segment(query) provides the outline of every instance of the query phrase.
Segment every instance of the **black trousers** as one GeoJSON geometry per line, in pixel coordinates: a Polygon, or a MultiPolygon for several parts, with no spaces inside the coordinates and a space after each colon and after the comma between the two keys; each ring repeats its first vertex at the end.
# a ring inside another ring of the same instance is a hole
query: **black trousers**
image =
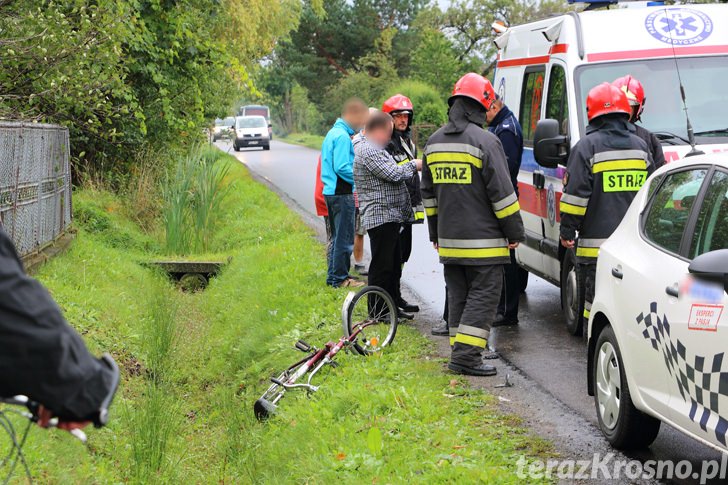
{"type": "Polygon", "coordinates": [[[595,293],[596,263],[591,264],[577,263],[577,270],[578,285],[579,311],[577,318],[581,316],[583,324],[582,330],[585,336],[588,326],[588,322],[595,293]]]}
{"type": "Polygon", "coordinates": [[[371,261],[369,267],[368,281],[369,285],[378,286],[386,290],[394,300],[395,304],[399,303],[401,299],[400,288],[401,270],[401,262],[400,223],[387,223],[368,230],[370,243],[371,261]]]}
{"type": "Polygon", "coordinates": [[[409,259],[411,255],[412,249],[412,224],[403,224],[400,233],[401,259],[401,264],[404,265],[409,259]]]}
{"type": "Polygon", "coordinates": [[[518,321],[519,300],[522,286],[521,268],[517,263],[515,257],[515,250],[510,250],[511,263],[504,266],[504,286],[501,295],[497,313],[504,316],[505,319],[511,321],[518,321]]]}
{"type": "Polygon", "coordinates": [[[482,352],[486,347],[490,332],[491,326],[495,316],[503,282],[503,265],[493,265],[473,266],[445,264],[444,271],[448,295],[450,341],[452,348],[451,361],[466,366],[477,366],[481,361],[482,352]]]}

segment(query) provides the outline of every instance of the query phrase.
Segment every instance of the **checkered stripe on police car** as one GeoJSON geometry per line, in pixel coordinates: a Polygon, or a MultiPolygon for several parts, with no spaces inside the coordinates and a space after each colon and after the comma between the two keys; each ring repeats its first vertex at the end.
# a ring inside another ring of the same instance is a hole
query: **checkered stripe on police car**
{"type": "Polygon", "coordinates": [[[679,339],[673,342],[670,333],[670,325],[666,315],[660,317],[657,312],[657,302],[652,302],[648,314],[641,313],[636,320],[638,325],[644,325],[643,337],[650,341],[652,348],[661,353],[670,375],[674,377],[681,395],[685,401],[691,403],[689,417],[694,422],[698,422],[703,431],[707,431],[707,423],[712,419],[716,422],[715,427],[716,438],[725,446],[728,431],[728,421],[720,416],[722,408],[724,416],[728,411],[728,366],[724,369],[724,361],[728,362],[722,352],[709,357],[696,355],[689,359],[686,348],[679,339]]]}

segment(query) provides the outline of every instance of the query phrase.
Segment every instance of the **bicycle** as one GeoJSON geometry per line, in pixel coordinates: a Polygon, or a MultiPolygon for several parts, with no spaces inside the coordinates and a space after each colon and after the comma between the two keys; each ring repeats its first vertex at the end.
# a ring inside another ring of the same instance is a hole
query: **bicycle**
{"type": "Polygon", "coordinates": [[[391,344],[395,338],[398,322],[398,310],[391,296],[382,288],[368,285],[356,293],[349,292],[342,306],[342,322],[344,334],[337,342],[329,341],[321,348],[312,347],[302,340],[297,341],[294,348],[308,355],[286,369],[277,377],[271,377],[272,386],[254,403],[254,410],[257,420],[262,421],[276,413],[280,401],[288,390],[305,389],[309,395],[320,388],[310,382],[325,365],[336,366],[335,358],[343,348],[365,356],[380,352],[391,344]],[[298,383],[307,373],[308,377],[305,383],[298,383]]]}
{"type": "MultiPolygon", "coordinates": [[[[18,465],[22,465],[29,483],[32,483],[32,474],[23,452],[23,448],[32,425],[37,424],[45,428],[65,428],[69,423],[59,418],[49,416],[50,412],[39,403],[23,395],[17,395],[10,397],[0,397],[0,403],[9,406],[9,408],[0,408],[0,428],[4,429],[10,438],[11,446],[6,456],[0,460],[0,471],[8,467],[8,472],[2,483],[6,485],[11,480],[18,465]],[[23,430],[19,433],[10,417],[12,414],[20,416],[28,420],[27,424],[23,430]]],[[[108,411],[120,381],[120,374],[118,366],[110,355],[104,354],[101,358],[102,362],[112,370],[113,379],[109,394],[105,398],[97,411],[87,418],[96,428],[101,428],[108,423],[109,415],[108,411]]],[[[74,437],[85,444],[87,440],[86,434],[78,427],[71,427],[66,430],[74,437]]],[[[85,422],[78,424],[85,425],[85,422]]]]}

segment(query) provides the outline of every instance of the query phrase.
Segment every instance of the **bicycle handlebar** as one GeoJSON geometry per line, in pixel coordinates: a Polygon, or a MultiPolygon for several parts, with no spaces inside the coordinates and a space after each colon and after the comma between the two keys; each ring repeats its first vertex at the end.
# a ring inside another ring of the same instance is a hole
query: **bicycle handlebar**
{"type": "MultiPolygon", "coordinates": [[[[38,423],[40,419],[39,412],[41,408],[41,404],[31,400],[27,396],[21,395],[17,395],[9,398],[0,397],[0,403],[20,407],[26,408],[28,411],[18,411],[18,414],[34,423],[38,423]]],[[[67,430],[69,433],[80,441],[85,444],[87,441],[87,436],[81,429],[75,428],[67,430]]],[[[47,422],[44,427],[49,428],[57,428],[61,422],[56,416],[47,422]]]]}

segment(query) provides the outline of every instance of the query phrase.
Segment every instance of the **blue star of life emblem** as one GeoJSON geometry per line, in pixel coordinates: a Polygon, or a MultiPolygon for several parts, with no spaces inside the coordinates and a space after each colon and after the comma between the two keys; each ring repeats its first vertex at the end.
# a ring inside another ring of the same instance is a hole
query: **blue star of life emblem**
{"type": "Polygon", "coordinates": [[[665,43],[679,46],[696,44],[706,39],[712,32],[714,27],[711,18],[701,11],[685,8],[666,8],[650,12],[645,21],[645,26],[648,32],[655,38],[665,43]]]}

